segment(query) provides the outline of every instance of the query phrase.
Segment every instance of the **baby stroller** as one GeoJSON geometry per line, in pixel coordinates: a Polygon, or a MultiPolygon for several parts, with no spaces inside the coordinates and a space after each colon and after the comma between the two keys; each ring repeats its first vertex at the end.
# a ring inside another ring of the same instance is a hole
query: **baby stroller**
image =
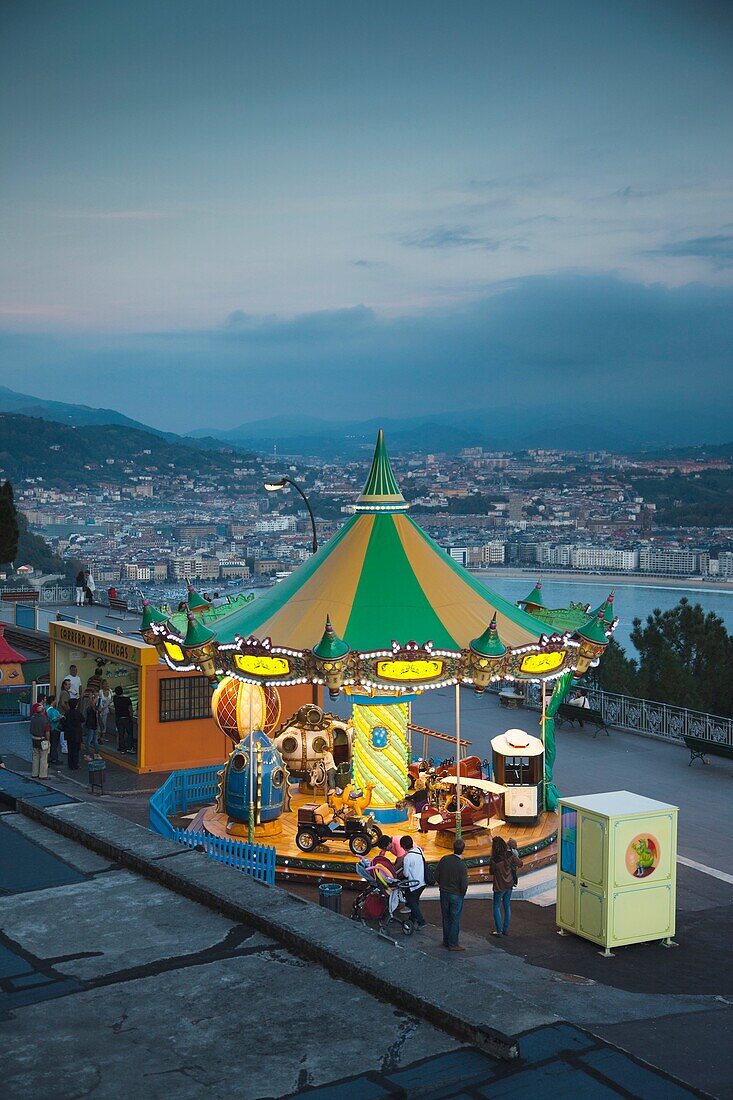
{"type": "Polygon", "coordinates": [[[393,922],[400,927],[404,935],[410,935],[414,932],[415,924],[406,905],[406,891],[412,888],[417,888],[419,882],[403,878],[392,878],[378,875],[372,867],[367,859],[361,859],[356,866],[357,872],[366,885],[356,898],[352,907],[351,919],[364,922],[373,921],[378,922],[379,935],[387,935],[390,926],[393,922]]]}

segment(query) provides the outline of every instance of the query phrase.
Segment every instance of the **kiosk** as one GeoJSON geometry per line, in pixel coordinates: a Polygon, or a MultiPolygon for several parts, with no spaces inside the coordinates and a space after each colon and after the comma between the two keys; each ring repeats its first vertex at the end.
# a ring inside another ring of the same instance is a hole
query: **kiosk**
{"type": "Polygon", "coordinates": [[[677,807],[626,791],[560,799],[560,850],[558,862],[556,922],[561,933],[572,932],[602,946],[604,957],[612,957],[611,948],[657,939],[671,947],[675,928],[676,904],[677,807]]]}

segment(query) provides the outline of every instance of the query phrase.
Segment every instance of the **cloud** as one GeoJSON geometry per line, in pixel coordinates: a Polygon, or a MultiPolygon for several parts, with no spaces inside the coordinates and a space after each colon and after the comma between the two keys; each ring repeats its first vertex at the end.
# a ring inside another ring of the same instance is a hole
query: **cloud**
{"type": "Polygon", "coordinates": [[[253,319],[241,309],[238,309],[231,312],[225,319],[224,323],[226,327],[236,328],[245,324],[253,319]]]}
{"type": "Polygon", "coordinates": [[[368,269],[384,268],[388,266],[385,261],[376,261],[364,259],[357,259],[350,262],[352,266],[368,269]]]}
{"type": "Polygon", "coordinates": [[[719,234],[710,236],[701,236],[670,243],[650,251],[650,255],[666,256],[678,258],[682,257],[709,260],[718,268],[725,268],[733,266],[733,235],[719,234]]]}
{"type": "Polygon", "coordinates": [[[428,249],[447,249],[460,248],[484,250],[493,252],[510,243],[518,243],[508,238],[498,238],[476,235],[466,226],[452,226],[442,225],[428,231],[411,236],[402,237],[401,243],[407,246],[428,249]]]}
{"type": "Polygon", "coordinates": [[[105,211],[55,211],[48,214],[52,218],[91,221],[146,221],[166,218],[170,216],[168,212],[160,210],[109,210],[105,211]]]}
{"type": "Polygon", "coordinates": [[[191,387],[205,377],[208,409],[220,428],[234,427],[245,420],[288,414],[334,419],[377,416],[405,417],[458,409],[557,409],[585,422],[594,416],[623,430],[633,418],[678,434],[680,442],[730,431],[733,386],[729,349],[733,344],[733,288],[688,284],[677,289],[628,281],[609,275],[577,275],[529,277],[486,288],[481,296],[442,307],[386,316],[362,305],[290,317],[246,317],[246,321],[207,330],[110,337],[0,333],[0,383],[29,392],[61,400],[76,392],[106,393],[105,404],[162,428],[188,430],[212,423],[212,416],[199,415],[190,400],[191,387]]]}

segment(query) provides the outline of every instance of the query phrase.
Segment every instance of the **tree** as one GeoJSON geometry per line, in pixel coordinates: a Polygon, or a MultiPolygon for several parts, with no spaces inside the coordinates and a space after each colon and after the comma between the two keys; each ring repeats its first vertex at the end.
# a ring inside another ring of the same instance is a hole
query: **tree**
{"type": "Polygon", "coordinates": [[[14,563],[16,559],[18,546],[19,534],[18,518],[11,481],[7,480],[0,486],[0,563],[14,563]]]}
{"type": "Polygon", "coordinates": [[[594,671],[593,679],[600,689],[609,692],[632,696],[636,696],[639,692],[638,673],[638,668],[635,660],[627,657],[625,651],[613,637],[605,650],[598,666],[594,671]]]}
{"type": "Polygon", "coordinates": [[[733,657],[733,638],[729,635],[723,620],[713,612],[705,613],[699,604],[691,604],[684,596],[676,607],[664,612],[656,608],[643,625],[640,619],[635,619],[631,638],[640,654],[637,693],[642,697],[724,716],[733,716],[733,679],[731,672],[733,657]]]}

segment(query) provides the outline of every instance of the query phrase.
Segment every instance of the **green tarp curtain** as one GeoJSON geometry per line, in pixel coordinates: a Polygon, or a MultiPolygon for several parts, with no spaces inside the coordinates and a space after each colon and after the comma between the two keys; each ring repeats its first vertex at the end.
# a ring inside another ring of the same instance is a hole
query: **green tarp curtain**
{"type": "MultiPolygon", "coordinates": [[[[555,730],[555,716],[560,705],[564,702],[571,685],[574,673],[570,669],[555,680],[553,692],[545,708],[544,734],[545,754],[545,810],[555,811],[558,804],[559,793],[553,781],[553,770],[556,753],[555,730]]],[[[542,728],[542,718],[540,724],[542,728]]]]}

